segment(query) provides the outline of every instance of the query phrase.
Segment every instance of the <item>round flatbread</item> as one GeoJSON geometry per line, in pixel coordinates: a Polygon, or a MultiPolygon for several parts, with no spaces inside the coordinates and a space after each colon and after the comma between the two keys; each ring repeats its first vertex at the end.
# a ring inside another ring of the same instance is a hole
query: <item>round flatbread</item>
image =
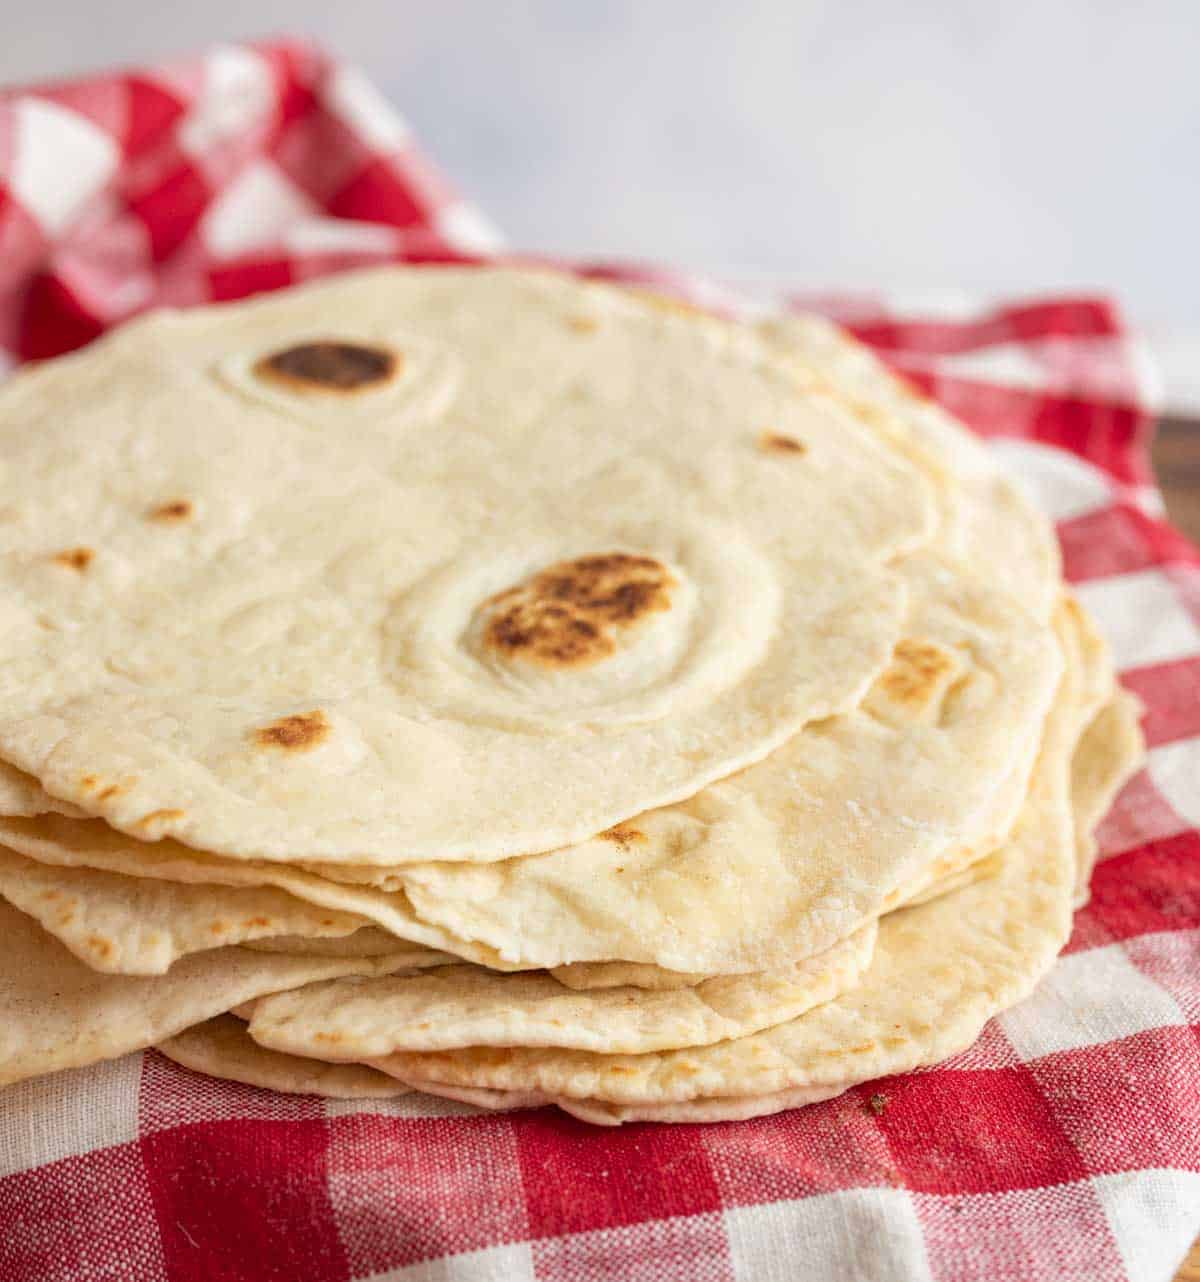
{"type": "Polygon", "coordinates": [[[1,495],[7,518],[0,528],[0,753],[51,792],[143,841],[167,836],[234,858],[390,863],[416,859],[490,860],[574,843],[761,759],[807,723],[853,707],[889,657],[904,618],[905,591],[886,563],[934,535],[935,495],[920,473],[832,396],[810,387],[754,332],[654,308],[621,292],[549,272],[385,268],[227,307],[146,316],[77,354],[23,372],[0,389],[1,495]]]}
{"type": "MultiPolygon", "coordinates": [[[[358,931],[364,919],[348,913],[320,908],[274,888],[174,884],[160,880],[123,876],[90,868],[57,866],[29,859],[0,846],[0,896],[31,916],[92,969],[113,974],[156,975],[165,973],[177,959],[191,953],[268,937],[305,935],[313,945],[358,931]]],[[[400,940],[393,940],[392,955],[404,948],[400,940]]]]}
{"type": "Polygon", "coordinates": [[[477,967],[451,966],[408,977],[389,977],[367,982],[309,986],[293,1000],[272,999],[255,1004],[250,1035],[264,1046],[294,1054],[339,1061],[367,1060],[402,1050],[423,1050],[481,1046],[551,1046],[636,1054],[667,1048],[701,1045],[737,1037],[789,1020],[855,986],[870,960],[877,928],[871,923],[822,954],[764,974],[713,977],[692,986],[650,992],[632,988],[612,988],[583,993],[569,989],[544,971],[504,975],[477,967]]]}
{"type": "Polygon", "coordinates": [[[0,935],[3,939],[4,966],[0,968],[0,1085],[68,1068],[79,1067],[143,1049],[244,1002],[266,994],[315,981],[353,973],[380,973],[380,960],[295,957],[265,954],[235,947],[213,949],[181,959],[167,974],[153,977],[101,974],[84,964],[26,914],[0,900],[0,935]]]}
{"type": "Polygon", "coordinates": [[[194,1026],[156,1045],[156,1049],[167,1058],[191,1070],[210,1076],[289,1094],[307,1094],[340,1099],[369,1099],[392,1098],[409,1093],[409,1089],[392,1077],[360,1064],[329,1064],[269,1050],[250,1038],[244,1022],[227,1013],[194,1026]]]}

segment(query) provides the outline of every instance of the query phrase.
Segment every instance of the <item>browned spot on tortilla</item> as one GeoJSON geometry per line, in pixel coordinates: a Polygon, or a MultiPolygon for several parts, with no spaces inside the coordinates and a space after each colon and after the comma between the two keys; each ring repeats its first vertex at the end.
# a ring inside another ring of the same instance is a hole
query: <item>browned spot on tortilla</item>
{"type": "Polygon", "coordinates": [[[338,1032],[331,1033],[317,1032],[314,1036],[314,1040],[337,1044],[343,1040],[342,1034],[338,1032]]]}
{"type": "Polygon", "coordinates": [[[696,304],[640,286],[625,286],[628,292],[640,298],[643,302],[660,311],[688,316],[706,316],[711,315],[696,304]]]}
{"type": "Polygon", "coordinates": [[[178,809],[160,809],[146,814],[136,821],[135,827],[144,830],[148,830],[152,827],[171,824],[186,817],[186,812],[178,809]]]}
{"type": "Polygon", "coordinates": [[[882,690],[892,702],[913,708],[923,707],[937,691],[943,682],[957,668],[953,656],[941,648],[929,642],[907,639],[896,644],[891,663],[878,679],[882,690]]]}
{"type": "Polygon", "coordinates": [[[567,324],[570,329],[578,333],[593,333],[599,328],[599,322],[595,318],[578,314],[567,317],[567,324]]]}
{"type": "Polygon", "coordinates": [[[181,521],[189,518],[194,510],[191,501],[184,499],[176,499],[164,503],[152,509],[148,513],[149,519],[166,523],[181,521]]]}
{"type": "Polygon", "coordinates": [[[599,834],[599,838],[613,842],[625,848],[633,844],[644,844],[649,840],[644,833],[628,824],[618,824],[599,834]]]}
{"type": "Polygon", "coordinates": [[[80,788],[84,791],[91,791],[98,787],[101,781],[97,776],[90,774],[81,777],[80,784],[80,788]]]}
{"type": "Polygon", "coordinates": [[[98,800],[103,801],[109,800],[120,795],[129,790],[130,784],[117,783],[109,786],[101,791],[98,795],[98,800]]]}
{"type": "Polygon", "coordinates": [[[262,916],[256,916],[246,920],[246,927],[266,928],[271,924],[269,918],[262,916]]]}
{"type": "Polygon", "coordinates": [[[309,751],[329,736],[331,728],[324,714],[319,709],[306,713],[286,716],[266,726],[257,728],[253,733],[255,740],[261,746],[295,752],[309,751]]]}
{"type": "Polygon", "coordinates": [[[89,949],[102,959],[107,959],[113,954],[113,945],[111,941],[101,936],[91,933],[87,938],[86,942],[89,949]]]}
{"type": "Polygon", "coordinates": [[[642,622],[650,615],[671,608],[670,590],[677,582],[664,565],[650,557],[613,552],[557,563],[533,576],[528,582],[495,595],[485,604],[493,610],[484,634],[485,644],[495,651],[549,668],[587,667],[615,652],[618,632],[642,622]]]}
{"type": "Polygon", "coordinates": [[[82,546],[61,551],[53,557],[55,563],[81,573],[86,570],[96,555],[92,549],[82,546]]]}
{"type": "Polygon", "coordinates": [[[759,438],[759,447],[767,453],[794,455],[798,456],[806,453],[807,447],[800,441],[788,435],[769,432],[765,432],[759,438]]]}
{"type": "Polygon", "coordinates": [[[52,900],[58,897],[59,893],[57,890],[49,889],[42,892],[41,898],[45,900],[52,900]]]}
{"type": "Polygon", "coordinates": [[[71,910],[62,912],[58,919],[59,924],[65,926],[70,924],[74,921],[76,914],[74,910],[71,910]]]}
{"type": "Polygon", "coordinates": [[[893,415],[885,407],[873,402],[851,397],[846,399],[846,403],[853,413],[864,422],[873,427],[887,427],[893,420],[893,415]]]}
{"type": "Polygon", "coordinates": [[[210,924],[210,929],[211,933],[218,935],[224,934],[228,931],[229,927],[227,923],[218,920],[210,924]]]}
{"type": "Polygon", "coordinates": [[[295,390],[349,394],[391,379],[401,368],[402,356],[386,348],[330,339],[297,344],[266,356],[256,363],[254,371],[259,377],[295,390]]]}

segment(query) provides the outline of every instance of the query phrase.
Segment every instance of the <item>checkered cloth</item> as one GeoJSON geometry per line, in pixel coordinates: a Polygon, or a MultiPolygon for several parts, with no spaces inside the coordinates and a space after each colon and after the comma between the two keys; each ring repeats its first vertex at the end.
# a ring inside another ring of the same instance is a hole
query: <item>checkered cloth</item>
{"type": "MultiPolygon", "coordinates": [[[[610,268],[591,273],[640,280],[736,311],[804,305],[832,313],[994,445],[1057,521],[1069,576],[1111,640],[1125,682],[1146,701],[1150,764],[1125,790],[1100,833],[1105,857],[1066,954],[1028,1002],[991,1022],[978,1044],[949,1064],[864,1087],[815,1108],[734,1124],[594,1130],[549,1110],[497,1117],[425,1098],[355,1104],[285,1096],[197,1077],[152,1053],[0,1090],[0,1282],[227,1282],[393,1280],[696,1282],[927,1279],[1166,1280],[1200,1227],[1200,555],[1161,521],[1145,450],[1151,425],[1138,357],[1110,303],[1085,297],[970,306],[959,300],[741,298],[707,283],[610,268]],[[888,1099],[880,1116],[867,1103],[876,1091],[888,1099]]],[[[16,360],[61,352],[150,303],[192,304],[277,287],[351,264],[481,253],[493,246],[487,226],[413,149],[407,130],[361,77],[305,46],[245,46],[160,68],[9,95],[0,102],[0,345],[16,360]]]]}

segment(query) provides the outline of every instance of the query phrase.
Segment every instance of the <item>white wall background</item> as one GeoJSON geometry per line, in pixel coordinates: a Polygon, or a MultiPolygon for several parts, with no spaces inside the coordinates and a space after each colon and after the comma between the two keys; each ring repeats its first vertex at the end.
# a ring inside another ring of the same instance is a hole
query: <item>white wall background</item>
{"type": "Polygon", "coordinates": [[[216,39],[284,31],[312,33],[363,65],[405,113],[436,157],[520,247],[646,257],[743,274],[771,274],[809,284],[963,287],[992,292],[1088,285],[1114,290],[1143,325],[1160,330],[1200,330],[1200,0],[798,0],[523,0],[0,0],[0,80],[11,82],[176,52],[216,39]]]}

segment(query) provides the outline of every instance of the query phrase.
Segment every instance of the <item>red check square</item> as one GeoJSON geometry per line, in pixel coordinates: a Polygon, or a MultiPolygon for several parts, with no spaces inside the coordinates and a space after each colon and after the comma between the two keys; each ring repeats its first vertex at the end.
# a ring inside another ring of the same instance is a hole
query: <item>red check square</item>
{"type": "Polygon", "coordinates": [[[905,1183],[913,1190],[934,1193],[980,1193],[997,1189],[1030,1187],[1079,1178],[1086,1173],[1081,1160],[1046,1103],[1026,1066],[993,1070],[919,1073],[881,1083],[877,1089],[887,1095],[887,1104],[879,1120],[905,1183]]]}

